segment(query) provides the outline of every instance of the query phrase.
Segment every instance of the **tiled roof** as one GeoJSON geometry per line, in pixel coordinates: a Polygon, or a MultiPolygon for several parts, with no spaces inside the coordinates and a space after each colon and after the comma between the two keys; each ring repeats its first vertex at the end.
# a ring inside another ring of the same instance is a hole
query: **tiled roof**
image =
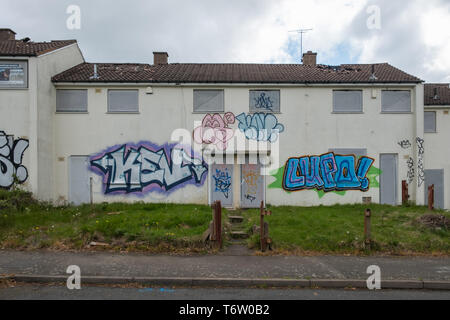
{"type": "Polygon", "coordinates": [[[424,87],[425,105],[449,105],[450,107],[450,88],[448,83],[444,84],[440,83],[442,84],[425,84],[424,87]],[[436,92],[438,97],[437,96],[435,100],[435,94],[436,92]],[[434,90],[436,89],[437,91],[434,90]]]}
{"type": "Polygon", "coordinates": [[[300,64],[177,64],[179,63],[160,65],[138,64],[113,64],[97,63],[98,78],[93,80],[94,63],[83,63],[53,77],[53,82],[132,82],[177,83],[283,83],[287,84],[304,83],[420,83],[420,79],[404,72],[386,63],[332,66],[319,65],[315,66],[308,66],[300,64]],[[371,81],[372,66],[374,66],[376,79],[371,81]]]}
{"type": "Polygon", "coordinates": [[[147,64],[123,64],[101,63],[96,64],[90,63],[81,63],[53,77],[51,81],[58,82],[137,82],[150,82],[156,69],[151,65],[147,64]],[[97,79],[93,79],[94,73],[94,65],[97,65],[97,79]]]}
{"type": "Polygon", "coordinates": [[[77,42],[76,40],[56,40],[49,42],[32,42],[30,41],[26,42],[22,40],[7,40],[3,41],[0,41],[0,56],[38,56],[57,49],[70,45],[77,42]]]}

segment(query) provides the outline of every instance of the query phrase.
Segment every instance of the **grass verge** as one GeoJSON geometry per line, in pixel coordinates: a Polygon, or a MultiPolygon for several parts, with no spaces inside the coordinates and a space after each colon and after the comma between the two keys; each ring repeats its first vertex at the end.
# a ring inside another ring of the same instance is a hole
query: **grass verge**
{"type": "MultiPolygon", "coordinates": [[[[303,254],[307,253],[338,254],[421,254],[444,255],[450,254],[450,229],[446,226],[430,228],[420,223],[419,217],[430,213],[426,207],[412,206],[402,206],[398,207],[372,204],[373,205],[344,205],[309,207],[280,207],[268,206],[273,214],[264,218],[269,224],[270,236],[273,241],[274,253],[292,253],[303,254]],[[364,210],[369,207],[372,211],[371,226],[372,240],[372,247],[369,251],[364,244],[364,210]]],[[[259,225],[259,210],[246,210],[240,212],[245,218],[247,230],[251,230],[253,225],[259,225]]],[[[258,248],[259,244],[259,235],[253,235],[249,240],[249,246],[258,248]]],[[[433,214],[442,215],[450,220],[449,212],[435,210],[433,214]]]]}
{"type": "Polygon", "coordinates": [[[208,227],[211,220],[211,210],[210,206],[191,205],[135,203],[131,204],[119,203],[56,207],[34,201],[20,201],[21,196],[28,199],[26,194],[20,195],[11,193],[7,195],[4,191],[0,191],[0,247],[4,249],[39,249],[43,248],[62,249],[74,249],[78,250],[90,248],[108,250],[112,249],[161,252],[182,250],[184,252],[191,250],[197,252],[206,251],[201,239],[202,234],[208,227]],[[8,197],[20,200],[12,202],[8,197]],[[89,246],[92,242],[96,242],[94,246],[89,246]]]}

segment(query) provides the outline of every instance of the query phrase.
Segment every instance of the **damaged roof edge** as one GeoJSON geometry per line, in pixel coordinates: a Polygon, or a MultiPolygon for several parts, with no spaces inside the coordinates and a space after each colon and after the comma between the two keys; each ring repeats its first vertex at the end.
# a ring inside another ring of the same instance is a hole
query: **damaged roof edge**
{"type": "Polygon", "coordinates": [[[372,64],[356,65],[342,65],[338,67],[334,66],[327,68],[322,65],[312,66],[307,66],[299,64],[174,64],[157,65],[125,63],[121,64],[103,63],[82,63],[52,77],[52,82],[83,83],[177,83],[192,84],[201,83],[210,84],[231,83],[242,84],[362,84],[368,85],[373,84],[405,83],[403,84],[424,83],[422,80],[398,69],[388,64],[377,64],[375,81],[373,77],[372,64]],[[93,81],[94,67],[96,65],[99,78],[93,81]]]}

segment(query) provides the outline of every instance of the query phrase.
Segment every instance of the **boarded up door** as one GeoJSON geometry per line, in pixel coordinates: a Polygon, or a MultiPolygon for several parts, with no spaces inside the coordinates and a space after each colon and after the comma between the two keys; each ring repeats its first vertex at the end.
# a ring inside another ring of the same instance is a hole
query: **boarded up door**
{"type": "Polygon", "coordinates": [[[90,188],[89,184],[88,163],[88,156],[71,156],[69,159],[69,202],[77,205],[90,202],[90,188]]]}
{"type": "Polygon", "coordinates": [[[439,169],[437,170],[425,170],[425,204],[428,205],[428,187],[434,184],[434,207],[440,209],[444,209],[444,169],[439,169]]]}
{"type": "Polygon", "coordinates": [[[217,164],[211,166],[211,177],[210,184],[211,200],[212,202],[220,200],[223,207],[233,207],[233,165],[217,164]]]}
{"type": "Polygon", "coordinates": [[[397,205],[397,154],[382,154],[380,157],[380,168],[381,172],[380,177],[380,203],[382,204],[397,205]]]}
{"type": "Polygon", "coordinates": [[[264,198],[264,181],[263,177],[260,173],[260,165],[254,164],[241,164],[241,208],[258,208],[261,202],[264,198]]]}

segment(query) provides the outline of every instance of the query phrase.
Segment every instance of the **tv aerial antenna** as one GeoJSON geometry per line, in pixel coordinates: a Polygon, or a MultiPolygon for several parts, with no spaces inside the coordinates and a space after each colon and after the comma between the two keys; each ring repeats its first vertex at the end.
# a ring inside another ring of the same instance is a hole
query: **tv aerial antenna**
{"type": "Polygon", "coordinates": [[[290,32],[294,32],[300,34],[301,55],[301,59],[303,63],[303,34],[304,34],[308,32],[314,30],[312,29],[299,29],[295,30],[288,31],[290,32]]]}

